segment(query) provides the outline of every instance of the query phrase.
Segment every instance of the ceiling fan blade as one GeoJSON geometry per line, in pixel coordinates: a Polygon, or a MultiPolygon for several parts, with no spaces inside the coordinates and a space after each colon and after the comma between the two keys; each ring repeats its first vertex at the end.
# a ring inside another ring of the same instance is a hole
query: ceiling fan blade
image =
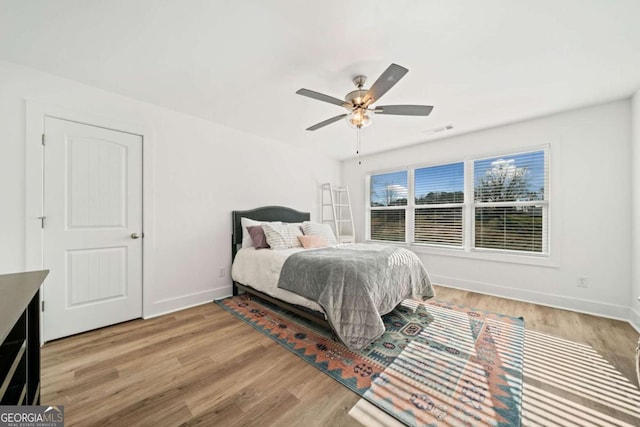
{"type": "Polygon", "coordinates": [[[330,103],[336,105],[351,108],[351,104],[337,98],[317,92],[302,88],[295,92],[297,94],[309,97],[318,100],[330,103]]]}
{"type": "Polygon", "coordinates": [[[349,114],[342,114],[340,115],[339,115],[323,121],[312,126],[306,129],[306,130],[310,131],[314,131],[318,129],[338,121],[343,118],[347,116],[349,114]]]}
{"type": "Polygon", "coordinates": [[[377,106],[373,111],[377,114],[399,115],[412,116],[428,116],[431,112],[433,110],[433,106],[415,105],[391,105],[389,106],[377,106]]]}
{"type": "Polygon", "coordinates": [[[390,89],[408,72],[408,69],[392,63],[377,79],[364,97],[364,104],[368,105],[377,101],[390,89]]]}

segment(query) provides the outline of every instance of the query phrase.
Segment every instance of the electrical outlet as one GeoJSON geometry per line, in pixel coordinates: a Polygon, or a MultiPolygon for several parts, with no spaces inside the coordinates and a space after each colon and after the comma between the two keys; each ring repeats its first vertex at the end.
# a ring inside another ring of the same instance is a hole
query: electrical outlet
{"type": "Polygon", "coordinates": [[[577,282],[577,286],[583,288],[587,288],[588,286],[588,281],[587,277],[578,277],[577,282]]]}
{"type": "Polygon", "coordinates": [[[225,277],[225,268],[221,267],[219,269],[219,277],[225,277]]]}

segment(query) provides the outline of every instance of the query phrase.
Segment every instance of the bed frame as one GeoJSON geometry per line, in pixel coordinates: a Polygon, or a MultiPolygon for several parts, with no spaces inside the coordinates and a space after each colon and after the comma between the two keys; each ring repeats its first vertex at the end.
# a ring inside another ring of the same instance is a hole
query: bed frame
{"type": "MultiPolygon", "coordinates": [[[[250,210],[240,211],[232,211],[232,261],[234,260],[237,253],[242,244],[243,235],[242,231],[241,218],[243,217],[259,221],[279,221],[292,223],[296,223],[310,220],[310,214],[307,212],[301,212],[290,208],[279,206],[267,206],[250,210]]],[[[324,327],[331,329],[323,314],[308,308],[288,303],[263,293],[246,285],[233,281],[233,296],[238,295],[240,291],[248,293],[256,296],[324,327]]]]}

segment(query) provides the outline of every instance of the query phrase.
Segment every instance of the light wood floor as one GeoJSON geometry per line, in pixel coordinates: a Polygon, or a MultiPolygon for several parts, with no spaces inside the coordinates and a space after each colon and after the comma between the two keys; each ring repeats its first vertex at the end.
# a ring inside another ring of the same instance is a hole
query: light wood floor
{"type": "MultiPolygon", "coordinates": [[[[123,426],[146,425],[165,426],[176,425],[335,426],[359,426],[347,413],[359,399],[357,395],[219,307],[212,303],[148,320],[137,320],[47,343],[42,350],[42,404],[65,405],[65,425],[112,425],[123,426]]],[[[550,336],[559,337],[592,347],[628,378],[635,380],[633,362],[637,333],[627,323],[437,286],[437,299],[477,308],[525,318],[526,329],[550,336]]],[[[633,425],[635,418],[621,413],[620,418],[633,425]]],[[[539,381],[532,381],[538,387],[545,388],[539,381]]],[[[616,416],[616,409],[610,408],[609,413],[616,416]]]]}

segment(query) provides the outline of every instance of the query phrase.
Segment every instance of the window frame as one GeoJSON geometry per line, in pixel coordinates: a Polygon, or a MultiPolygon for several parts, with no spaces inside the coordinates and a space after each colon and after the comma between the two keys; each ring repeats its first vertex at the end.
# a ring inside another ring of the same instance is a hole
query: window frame
{"type": "Polygon", "coordinates": [[[365,242],[408,246],[417,252],[422,253],[506,262],[558,267],[557,260],[552,258],[551,243],[551,164],[551,146],[547,144],[482,154],[398,168],[370,171],[365,174],[365,242]],[[539,151],[544,151],[545,172],[546,176],[544,182],[544,200],[519,202],[492,202],[476,203],[474,199],[475,193],[474,162],[495,157],[509,157],[539,151]],[[475,219],[476,207],[495,205],[516,206],[541,206],[543,210],[543,226],[542,230],[543,252],[533,252],[502,249],[475,247],[475,219]],[[405,242],[399,242],[371,239],[371,211],[381,209],[397,209],[401,206],[371,208],[370,204],[371,176],[402,171],[407,171],[408,187],[407,205],[401,207],[405,209],[405,242]],[[442,165],[464,162],[464,202],[460,204],[416,205],[415,200],[415,170],[442,165]],[[462,246],[415,242],[415,210],[426,206],[430,208],[462,206],[462,246]]]}
{"type": "Polygon", "coordinates": [[[366,241],[371,242],[400,245],[407,245],[407,238],[409,235],[410,228],[408,226],[408,222],[409,206],[412,202],[408,196],[406,205],[390,206],[371,206],[371,177],[374,175],[381,175],[400,172],[407,172],[407,183],[408,195],[413,193],[412,182],[412,174],[408,168],[395,168],[380,171],[376,171],[376,173],[367,173],[365,180],[366,196],[365,200],[366,222],[366,241]],[[404,210],[405,214],[405,242],[399,241],[377,240],[371,238],[371,211],[375,210],[404,210]]]}
{"type": "Polygon", "coordinates": [[[413,203],[413,209],[411,227],[412,231],[410,244],[412,245],[443,248],[464,249],[468,240],[465,231],[466,217],[468,210],[466,204],[467,195],[466,186],[466,160],[430,164],[425,166],[417,166],[410,168],[412,177],[411,184],[413,187],[410,198],[413,203]],[[463,163],[463,191],[464,195],[462,203],[428,204],[416,204],[415,201],[416,196],[415,191],[415,171],[419,169],[423,169],[456,164],[463,163]],[[461,207],[462,225],[461,245],[449,245],[441,243],[415,242],[415,217],[417,209],[457,208],[461,207]]]}
{"type": "Polygon", "coordinates": [[[470,166],[470,179],[471,191],[470,200],[471,204],[470,209],[471,240],[469,241],[470,251],[479,252],[511,254],[512,255],[523,255],[543,257],[548,257],[550,252],[549,247],[549,201],[550,173],[549,146],[537,148],[509,153],[504,153],[478,157],[469,160],[470,166]],[[528,201],[500,202],[475,202],[475,170],[474,163],[477,161],[486,160],[499,157],[507,157],[527,154],[537,152],[544,152],[544,169],[546,173],[544,180],[544,200],[528,201]],[[475,217],[477,208],[488,207],[525,207],[523,206],[542,207],[542,245],[543,251],[539,252],[523,251],[508,249],[490,248],[476,247],[476,222],[475,217]]]}

